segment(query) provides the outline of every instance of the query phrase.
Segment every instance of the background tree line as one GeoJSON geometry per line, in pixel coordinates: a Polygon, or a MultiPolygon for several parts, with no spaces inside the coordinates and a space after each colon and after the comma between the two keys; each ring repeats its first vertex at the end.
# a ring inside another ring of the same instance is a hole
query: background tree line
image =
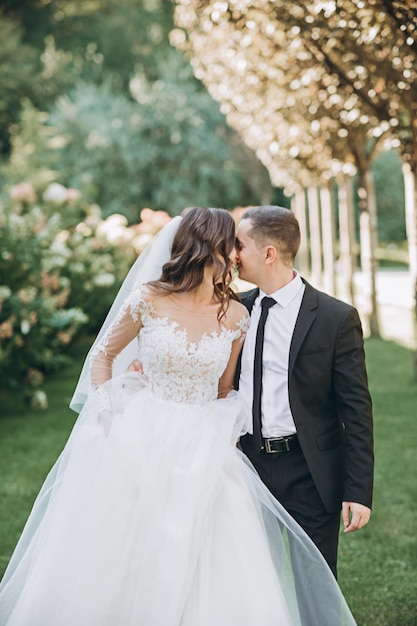
{"type": "Polygon", "coordinates": [[[387,246],[363,253],[363,214],[377,216],[373,227],[379,241],[396,245],[395,252],[402,249],[406,235],[404,187],[401,156],[412,153],[410,116],[401,109],[401,123],[388,125],[369,109],[362,113],[357,95],[323,61],[318,45],[329,40],[332,55],[340,42],[346,11],[353,16],[356,3],[349,0],[337,3],[274,3],[274,8],[262,1],[233,4],[155,0],[0,0],[0,373],[3,387],[20,388],[23,379],[30,395],[41,383],[44,374],[64,364],[76,338],[97,328],[130,264],[156,230],[186,206],[197,204],[229,208],[272,202],[294,208],[304,231],[300,267],[315,280],[325,276],[327,291],[334,291],[336,261],[350,281],[358,259],[371,277],[378,262],[376,254],[387,254],[387,246]],[[374,178],[374,195],[364,192],[370,171],[374,178]],[[371,213],[368,209],[370,196],[375,200],[371,213]]]}
{"type": "MultiPolygon", "coordinates": [[[[98,2],[75,0],[1,0],[0,101],[0,143],[3,185],[19,183],[28,175],[37,185],[38,162],[65,186],[77,188],[102,207],[105,216],[115,211],[125,213],[132,222],[138,220],[138,209],[148,206],[175,214],[185,206],[197,203],[228,208],[273,200],[289,204],[289,199],[273,189],[285,189],[291,197],[291,161],[295,160],[287,151],[300,140],[279,125],[275,116],[270,119],[280,137],[274,175],[270,167],[271,153],[265,161],[257,141],[251,150],[245,133],[237,133],[226,123],[227,105],[219,106],[193,74],[189,63],[170,42],[176,43],[173,13],[175,4],[168,0],[102,0],[98,2]],[[27,153],[28,136],[44,134],[44,140],[27,153]]],[[[379,236],[382,241],[405,240],[404,194],[399,162],[395,153],[383,153],[375,164],[379,216],[379,236]]],[[[253,59],[250,76],[257,75],[258,84],[266,84],[262,72],[268,56],[263,42],[263,64],[253,59]]],[[[289,120],[294,105],[276,97],[274,109],[289,120]]],[[[213,71],[226,63],[218,60],[228,43],[223,37],[222,45],[213,50],[213,71]]],[[[240,70],[233,79],[249,99],[253,94],[240,70]]],[[[281,74],[287,66],[276,55],[269,63],[281,74]]],[[[294,19],[290,11],[286,17],[287,29],[293,25],[294,19]]],[[[299,150],[311,149],[305,135],[299,150]]],[[[240,33],[244,33],[246,23],[244,19],[237,25],[240,33]]],[[[264,118],[270,117],[270,111],[264,100],[264,118]]],[[[313,111],[308,117],[317,121],[320,117],[313,111]]],[[[300,72],[298,63],[292,66],[292,72],[300,72]]],[[[287,84],[293,75],[285,71],[287,84]]],[[[267,14],[271,25],[275,16],[267,14]]],[[[200,8],[211,4],[203,1],[200,8]]],[[[222,32],[216,22],[216,32],[222,32]]],[[[254,44],[248,50],[253,54],[254,44]]]]}
{"type": "Polygon", "coordinates": [[[149,239],[171,216],[194,204],[232,208],[238,204],[270,200],[272,187],[267,170],[226,121],[217,104],[193,74],[187,59],[170,44],[168,36],[173,27],[173,5],[167,0],[123,1],[5,0],[0,5],[0,387],[23,392],[35,407],[46,403],[42,388],[43,376],[67,363],[79,338],[99,327],[127,270],[149,239]]]}
{"type": "Polygon", "coordinates": [[[275,185],[282,186],[293,196],[295,208],[311,245],[301,257],[308,261],[312,274],[318,284],[324,278],[330,291],[334,292],[334,260],[337,253],[343,272],[345,293],[353,299],[353,274],[356,264],[355,251],[354,206],[358,209],[360,264],[366,279],[369,327],[372,335],[379,335],[376,289],[376,278],[379,227],[384,215],[379,211],[374,172],[377,158],[387,148],[398,149],[403,165],[408,263],[413,283],[414,299],[417,303],[417,1],[374,0],[370,3],[359,0],[305,0],[301,2],[257,0],[236,3],[199,0],[177,0],[176,19],[180,27],[171,36],[176,45],[187,52],[196,74],[220,103],[230,124],[237,129],[267,167],[275,185]]]}
{"type": "Polygon", "coordinates": [[[0,68],[0,146],[3,157],[3,183],[18,183],[29,176],[37,187],[45,182],[37,177],[38,162],[47,165],[50,175],[66,186],[78,188],[89,199],[98,203],[106,215],[117,211],[127,215],[130,221],[138,221],[140,209],[146,206],[176,214],[188,205],[197,203],[230,208],[244,202],[249,204],[271,195],[271,186],[267,172],[236,132],[228,127],[218,106],[194,77],[187,61],[169,42],[168,35],[173,26],[173,8],[170,0],[132,0],[93,2],[53,0],[49,2],[42,0],[11,2],[1,1],[0,38],[2,42],[0,68]],[[29,135],[40,136],[46,130],[45,140],[28,153],[29,135]]]}

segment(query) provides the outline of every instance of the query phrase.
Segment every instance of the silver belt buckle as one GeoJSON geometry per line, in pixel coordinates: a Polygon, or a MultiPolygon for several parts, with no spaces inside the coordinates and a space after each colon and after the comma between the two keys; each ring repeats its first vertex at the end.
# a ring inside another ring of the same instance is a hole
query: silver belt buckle
{"type": "Polygon", "coordinates": [[[290,451],[289,438],[290,437],[277,437],[279,438],[275,438],[265,439],[265,449],[267,453],[278,453],[281,451],[277,450],[272,450],[271,447],[271,441],[282,441],[284,442],[286,451],[290,451]]]}
{"type": "Polygon", "coordinates": [[[275,441],[281,439],[279,438],[271,438],[265,440],[265,449],[267,453],[276,453],[279,451],[275,450],[272,450],[271,445],[271,441],[275,441]]]}

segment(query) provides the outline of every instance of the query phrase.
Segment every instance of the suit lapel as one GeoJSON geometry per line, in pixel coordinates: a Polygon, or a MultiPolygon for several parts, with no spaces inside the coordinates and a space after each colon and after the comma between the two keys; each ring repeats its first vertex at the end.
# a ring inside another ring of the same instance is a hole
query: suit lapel
{"type": "MultiPolygon", "coordinates": [[[[238,294],[243,305],[248,309],[249,313],[251,312],[255,301],[260,289],[256,288],[249,291],[238,294]]],[[[241,367],[242,350],[239,355],[235,376],[234,387],[236,390],[239,389],[239,383],[241,367]]]]}
{"type": "Polygon", "coordinates": [[[304,340],[312,324],[316,317],[318,304],[317,301],[317,293],[315,289],[304,280],[305,286],[305,290],[296,323],[290,347],[289,362],[289,370],[288,375],[290,376],[299,351],[304,340]]]}

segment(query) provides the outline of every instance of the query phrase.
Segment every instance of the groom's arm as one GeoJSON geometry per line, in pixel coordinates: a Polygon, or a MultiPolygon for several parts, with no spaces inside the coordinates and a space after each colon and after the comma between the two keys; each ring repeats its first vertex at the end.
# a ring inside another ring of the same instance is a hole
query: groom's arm
{"type": "Polygon", "coordinates": [[[369,392],[361,323],[356,309],[349,308],[339,327],[336,339],[333,366],[333,381],[337,404],[345,429],[345,476],[342,514],[346,533],[368,523],[372,503],[374,457],[373,450],[373,431],[372,404],[369,392]]]}

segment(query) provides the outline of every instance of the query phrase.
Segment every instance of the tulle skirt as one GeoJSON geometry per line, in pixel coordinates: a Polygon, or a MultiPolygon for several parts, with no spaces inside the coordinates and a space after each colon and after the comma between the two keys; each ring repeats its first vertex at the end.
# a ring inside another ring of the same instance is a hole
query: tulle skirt
{"type": "Polygon", "coordinates": [[[44,483],[0,586],[0,625],[5,626],[290,626],[335,626],[355,623],[336,582],[323,558],[302,530],[265,488],[247,458],[236,448],[240,410],[238,395],[199,406],[172,402],[155,397],[137,374],[136,383],[120,389],[111,420],[99,411],[94,401],[86,403],[66,446],[44,483]]]}

